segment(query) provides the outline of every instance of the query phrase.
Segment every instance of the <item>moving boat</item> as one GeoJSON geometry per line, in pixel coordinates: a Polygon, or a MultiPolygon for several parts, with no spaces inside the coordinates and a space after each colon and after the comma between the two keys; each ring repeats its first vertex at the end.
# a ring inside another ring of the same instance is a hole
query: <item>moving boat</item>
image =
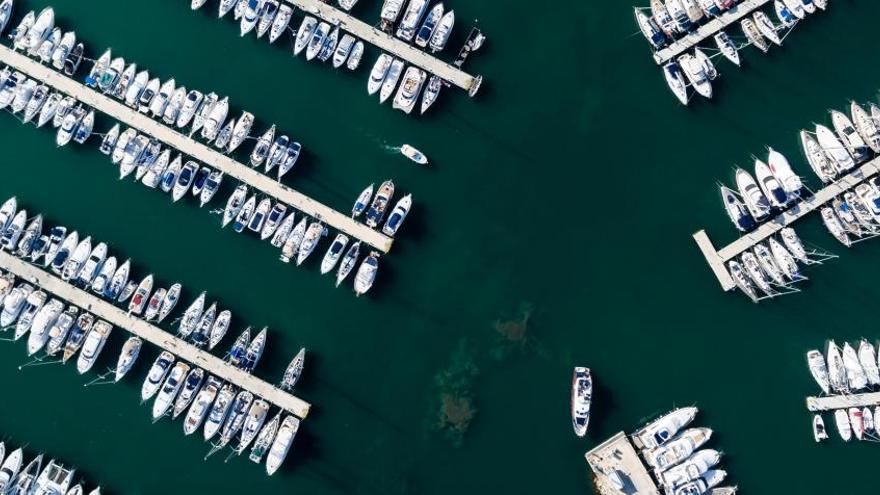
{"type": "Polygon", "coordinates": [[[224,227],[235,218],[241,210],[247,195],[247,186],[241,183],[235,190],[232,195],[228,198],[226,206],[224,210],[221,226],[224,227]]]}
{"type": "Polygon", "coordinates": [[[571,395],[571,407],[572,421],[575,433],[579,437],[584,437],[588,428],[590,416],[590,409],[592,397],[592,380],[590,369],[585,367],[574,367],[571,395]]]}
{"type": "Polygon", "coordinates": [[[813,424],[814,440],[818,443],[828,438],[827,432],[825,428],[824,422],[820,414],[815,414],[813,418],[813,424]]]}
{"type": "Polygon", "coordinates": [[[188,338],[196,328],[201,318],[204,308],[206,294],[203,291],[189,306],[181,317],[178,332],[184,338],[188,338]]]}
{"type": "Polygon", "coordinates": [[[152,411],[152,417],[154,421],[158,420],[166,414],[173,404],[174,400],[183,384],[185,378],[190,369],[189,365],[183,362],[178,361],[173,367],[166,378],[154,401],[152,411]]]}
{"type": "Polygon", "coordinates": [[[300,378],[304,367],[306,348],[301,348],[289,364],[283,376],[280,386],[283,389],[288,391],[292,390],[300,378]]]}
{"type": "Polygon", "coordinates": [[[401,75],[404,64],[403,60],[399,59],[394,59],[391,64],[386,75],[381,87],[380,94],[380,103],[384,103],[391,95],[396,87],[401,75]]]}
{"type": "Polygon", "coordinates": [[[66,363],[82,346],[87,336],[91,332],[94,322],[94,316],[88,313],[82,313],[77,319],[75,324],[71,329],[64,347],[64,351],[62,357],[62,362],[66,363]]]}
{"type": "Polygon", "coordinates": [[[281,411],[279,411],[273,418],[273,419],[264,425],[256,439],[252,448],[249,458],[252,462],[259,463],[272,444],[280,425],[281,411]]]}
{"type": "Polygon", "coordinates": [[[131,336],[126,341],[123,346],[119,356],[115,370],[115,381],[118,382],[130,371],[136,361],[142,347],[143,341],[139,337],[131,336]]]}
{"type": "Polygon", "coordinates": [[[685,77],[681,68],[677,62],[670,62],[663,66],[663,73],[670,89],[673,93],[683,105],[688,105],[687,86],[685,81],[685,77]]]}
{"type": "Polygon", "coordinates": [[[375,62],[369,78],[367,87],[369,95],[372,95],[379,91],[382,86],[394,59],[390,54],[382,53],[375,62]]]}
{"type": "Polygon", "coordinates": [[[175,356],[167,351],[163,351],[156,359],[150,369],[142,387],[141,396],[141,401],[145,402],[154,396],[158,391],[175,360],[175,356]]]}
{"type": "Polygon", "coordinates": [[[378,191],[366,213],[365,222],[369,227],[374,228],[381,222],[384,217],[387,206],[394,192],[394,184],[390,179],[381,184],[378,191]]]}
{"type": "Polygon", "coordinates": [[[403,82],[398,89],[392,104],[392,108],[401,110],[407,114],[411,113],[417,100],[427,76],[424,70],[417,67],[411,66],[406,71],[404,77],[403,82]]]}
{"type": "Polygon", "coordinates": [[[107,322],[99,319],[94,325],[86,337],[77,361],[77,371],[81,374],[88,372],[93,366],[103,348],[110,333],[113,327],[107,322]]]}
{"type": "Polygon", "coordinates": [[[300,420],[292,415],[287,415],[283,421],[268,453],[266,464],[266,471],[269,476],[273,475],[280,467],[287,455],[291,447],[294,440],[300,424],[300,420]]]}
{"type": "Polygon", "coordinates": [[[361,264],[355,276],[354,289],[357,296],[365,294],[372,286],[376,277],[378,269],[378,262],[379,254],[374,251],[367,256],[361,264]]]}
{"type": "Polygon", "coordinates": [[[347,235],[340,233],[339,232],[331,244],[322,260],[321,267],[321,274],[325,274],[331,271],[336,265],[343,254],[349,240],[347,235]]]}
{"type": "Polygon", "coordinates": [[[201,425],[207,415],[208,414],[222,384],[220,380],[213,376],[209,376],[204,387],[198,393],[195,399],[189,409],[185,418],[183,427],[185,435],[189,435],[195,432],[201,425]]]}
{"type": "Polygon", "coordinates": [[[351,245],[339,265],[336,280],[336,287],[338,287],[351,271],[355,265],[359,256],[360,246],[360,240],[351,245]]]}
{"type": "Polygon", "coordinates": [[[863,162],[870,156],[870,152],[865,142],[855,128],[852,122],[845,114],[836,110],[830,110],[833,126],[837,134],[843,143],[846,149],[854,160],[856,164],[863,162]]]}
{"type": "Polygon", "coordinates": [[[809,350],[806,355],[809,369],[814,379],[825,394],[830,393],[830,385],[828,371],[823,355],[817,350],[809,350]]]}
{"type": "Polygon", "coordinates": [[[761,222],[770,216],[770,206],[768,201],[750,174],[741,168],[737,168],[735,175],[737,186],[745,204],[756,222],[761,222]]]}
{"type": "Polygon", "coordinates": [[[644,450],[652,449],[664,445],[677,435],[680,430],[692,422],[698,411],[696,407],[685,407],[675,409],[646,425],[632,434],[632,437],[637,447],[644,450]]]}
{"type": "Polygon", "coordinates": [[[398,230],[407,216],[412,206],[412,199],[411,194],[407,194],[397,202],[382,229],[383,233],[391,237],[395,236],[398,230]]]}

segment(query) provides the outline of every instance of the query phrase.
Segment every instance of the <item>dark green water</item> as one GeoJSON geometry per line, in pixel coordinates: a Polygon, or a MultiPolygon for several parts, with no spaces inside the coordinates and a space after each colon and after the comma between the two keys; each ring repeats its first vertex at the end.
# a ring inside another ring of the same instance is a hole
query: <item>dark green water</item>
{"type": "MultiPolygon", "coordinates": [[[[359,300],[318,274],[317,263],[298,269],[280,264],[269,245],[217,228],[218,219],[192,204],[172,204],[166,196],[131,182],[122,182],[96,145],[55,149],[52,133],[0,119],[4,157],[0,196],[17,195],[26,207],[110,243],[115,253],[136,260],[138,273],[152,272],[166,285],[180,280],[189,291],[206,290],[234,312],[237,324],[270,325],[270,344],[258,375],[275,381],[299,345],[312,352],[299,394],[315,405],[283,470],[271,480],[244,458],[223,463],[222,454],[201,462],[208,446],[167,420],[151,425],[148,408],[138,404],[140,382],[157,351],[150,349],[123,385],[86,388],[70,365],[16,369],[25,359],[24,344],[0,344],[0,371],[4,385],[0,429],[6,437],[76,464],[91,481],[99,480],[109,493],[305,493],[309,494],[590,493],[583,452],[606,437],[676,405],[699,404],[698,422],[716,429],[710,446],[725,451],[724,467],[745,493],[869,493],[874,485],[875,445],[814,445],[802,397],[815,392],[802,355],[828,338],[874,337],[878,244],[868,242],[844,253],[813,217],[797,228],[803,238],[841,253],[841,259],[809,271],[804,293],[755,307],[741,296],[722,293],[689,236],[705,227],[718,245],[735,238],[716,196],[715,180],[732,180],[732,167],[771,145],[788,155],[797,171],[810,175],[797,146],[796,130],[826,118],[826,109],[873,98],[879,78],[872,21],[880,12],[877,3],[833,0],[829,11],[808,20],[768,57],[748,49],[743,71],[721,62],[715,100],[681,108],[669,93],[632,21],[631,6],[618,2],[563,2],[543,11],[525,0],[456,2],[461,37],[468,20],[478,18],[490,41],[467,65],[488,80],[474,102],[458,91],[447,91],[427,118],[408,118],[365,96],[365,77],[376,53],[370,50],[356,76],[292,59],[285,48],[238,37],[236,24],[216,21],[216,1],[194,14],[185,1],[127,2],[58,0],[53,3],[60,24],[87,41],[87,53],[96,56],[106,47],[162,77],[229,96],[234,108],[254,112],[260,128],[273,122],[302,142],[308,153],[288,183],[343,211],[364,185],[391,177],[417,204],[369,297],[359,300]],[[478,410],[460,446],[435,428],[441,391],[435,376],[463,361],[476,369],[461,385],[478,410]],[[593,421],[587,441],[575,440],[568,421],[568,391],[572,365],[590,365],[597,380],[593,421]],[[431,169],[419,169],[384,148],[405,142],[413,143],[432,157],[431,169]],[[525,342],[510,343],[496,331],[497,322],[518,319],[528,314],[525,342]]],[[[361,0],[354,13],[364,19],[377,19],[379,3],[361,0]]],[[[100,365],[113,363],[124,336],[115,332],[100,365]]],[[[16,17],[47,4],[18,1],[16,17]]]]}

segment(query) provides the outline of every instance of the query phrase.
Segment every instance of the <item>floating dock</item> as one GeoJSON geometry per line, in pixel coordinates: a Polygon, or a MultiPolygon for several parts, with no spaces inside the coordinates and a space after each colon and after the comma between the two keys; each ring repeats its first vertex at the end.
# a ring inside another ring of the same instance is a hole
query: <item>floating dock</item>
{"type": "Polygon", "coordinates": [[[700,26],[695,30],[654,53],[655,62],[659,65],[665,64],[671,60],[728,27],[741,19],[755,10],[771,2],[771,0],[746,0],[726,11],[719,16],[700,26]]]}
{"type": "Polygon", "coordinates": [[[835,197],[851,189],[880,172],[880,158],[875,158],[857,167],[854,171],[821,189],[812,196],[801,201],[784,212],[760,225],[757,229],[744,235],[737,240],[716,251],[705,230],[700,230],[692,235],[700,248],[722,287],[725,291],[729,291],[736,286],[726,267],[727,262],[810,213],[820,208],[835,197]]]}
{"type": "Polygon", "coordinates": [[[301,418],[306,418],[310,409],[310,404],[277,387],[270,384],[225,362],[221,359],[153,325],[94,295],[75,287],[52,274],[23,261],[4,251],[0,251],[0,266],[22,280],[35,285],[117,327],[129,332],[165,350],[219,378],[264,399],[301,418]]]}
{"type": "Polygon", "coordinates": [[[660,495],[660,491],[639,456],[630,440],[624,432],[620,432],[585,454],[586,461],[595,475],[597,489],[603,495],[615,495],[623,493],[630,495],[660,495]]]}
{"type": "Polygon", "coordinates": [[[239,181],[332,227],[364,242],[386,254],[391,248],[393,239],[283,184],[151,118],[58,72],[0,44],[0,61],[56,90],[66,94],[124,124],[165,143],[169,146],[239,181]]]}
{"type": "Polygon", "coordinates": [[[880,405],[880,392],[872,392],[856,394],[827,396],[823,397],[807,397],[806,400],[807,409],[812,412],[817,412],[841,409],[846,409],[852,407],[871,407],[880,405]]]}
{"type": "Polygon", "coordinates": [[[371,43],[383,51],[403,60],[441,78],[466,91],[472,96],[476,93],[482,80],[482,76],[472,76],[454,65],[444,62],[422,50],[356,18],[328,3],[324,3],[319,0],[282,0],[285,2],[354,35],[365,42],[371,43]]]}

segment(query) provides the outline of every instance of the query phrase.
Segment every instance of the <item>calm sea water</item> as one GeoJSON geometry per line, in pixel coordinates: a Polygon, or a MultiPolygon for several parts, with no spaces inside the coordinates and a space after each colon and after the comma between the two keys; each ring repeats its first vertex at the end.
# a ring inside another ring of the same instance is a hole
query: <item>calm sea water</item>
{"type": "MultiPolygon", "coordinates": [[[[158,350],[146,350],[136,370],[121,385],[88,387],[71,366],[17,367],[26,360],[23,344],[0,343],[0,372],[4,387],[0,424],[4,437],[76,464],[87,479],[100,481],[109,493],[306,493],[310,494],[591,493],[583,452],[608,436],[677,405],[700,405],[699,423],[715,428],[711,446],[723,451],[730,480],[748,493],[870,493],[876,445],[814,445],[802,397],[817,391],[806,370],[803,353],[826,339],[876,338],[874,307],[880,245],[869,242],[844,252],[813,217],[797,228],[805,240],[840,253],[840,259],[809,271],[804,293],[757,306],[736,294],[722,294],[689,235],[705,227],[718,245],[735,238],[718,201],[715,181],[732,181],[732,168],[771,145],[787,154],[800,173],[810,175],[798,148],[796,131],[855,100],[873,99],[879,75],[870,20],[880,14],[877,2],[833,1],[829,11],[808,20],[768,57],[747,49],[743,71],[721,62],[715,100],[681,108],[669,93],[624,2],[561,2],[546,10],[524,0],[447,3],[457,11],[459,46],[470,20],[477,19],[490,41],[466,66],[488,80],[473,102],[460,91],[446,91],[427,118],[406,117],[367,98],[364,79],[377,52],[370,50],[355,75],[292,59],[287,45],[240,38],[232,20],[216,21],[216,1],[194,14],[185,1],[130,2],[56,0],[53,4],[61,26],[74,29],[94,58],[106,47],[165,79],[230,96],[234,108],[254,112],[260,129],[272,123],[302,141],[308,152],[289,181],[295,188],[344,211],[364,185],[390,178],[415,196],[415,208],[368,298],[358,299],[318,273],[317,262],[300,269],[280,264],[269,246],[218,228],[218,217],[130,182],[121,182],[96,144],[55,149],[52,133],[0,118],[4,154],[0,196],[17,195],[26,207],[111,244],[116,255],[134,258],[138,273],[153,272],[164,285],[180,280],[189,294],[203,289],[235,313],[235,331],[247,324],[273,329],[259,375],[275,381],[300,345],[312,350],[299,394],[315,405],[282,472],[270,479],[244,458],[223,463],[224,453],[202,462],[208,446],[168,420],[151,425],[148,407],[139,404],[140,381],[158,350]],[[574,439],[567,416],[571,366],[591,365],[596,381],[593,425],[586,441],[574,439]],[[436,429],[441,396],[450,390],[470,400],[476,411],[467,433],[457,440],[436,429]],[[406,142],[416,145],[433,159],[430,169],[418,169],[388,149],[406,142]],[[511,341],[497,331],[524,328],[522,339],[511,341]]],[[[99,365],[114,363],[124,335],[116,330],[99,365]]],[[[354,12],[363,19],[378,19],[379,3],[362,0],[354,12]]],[[[45,1],[16,1],[17,18],[45,1]]]]}

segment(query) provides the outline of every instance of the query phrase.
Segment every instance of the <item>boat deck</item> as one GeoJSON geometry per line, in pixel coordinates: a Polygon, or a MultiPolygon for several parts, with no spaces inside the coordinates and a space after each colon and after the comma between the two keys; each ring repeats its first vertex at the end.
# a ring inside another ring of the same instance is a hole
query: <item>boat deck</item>
{"type": "Polygon", "coordinates": [[[124,124],[157,139],[202,163],[220,171],[275,199],[291,206],[338,230],[362,241],[385,253],[392,247],[393,239],[285,185],[269,176],[263,174],[127,106],[88,87],[5,46],[0,45],[0,61],[56,90],[66,94],[124,124]]]}
{"type": "Polygon", "coordinates": [[[880,405],[880,392],[871,392],[856,394],[827,396],[821,397],[807,397],[806,400],[807,409],[812,412],[817,412],[848,408],[853,407],[871,407],[880,405]]]}
{"type": "Polygon", "coordinates": [[[4,251],[0,251],[0,266],[17,277],[27,281],[82,309],[90,312],[114,326],[130,332],[146,341],[172,353],[193,365],[198,366],[221,379],[264,399],[301,418],[306,418],[310,409],[310,404],[277,387],[270,384],[225,362],[221,359],[151,324],[96,296],[65,282],[55,275],[23,261],[4,251]]]}
{"type": "Polygon", "coordinates": [[[595,475],[597,487],[602,495],[616,495],[622,493],[630,495],[660,495],[660,491],[639,456],[630,440],[624,432],[620,432],[586,453],[585,459],[595,475]],[[609,473],[617,473],[624,485],[624,490],[617,489],[612,481],[607,477],[609,473]]]}
{"type": "Polygon", "coordinates": [[[723,289],[729,291],[735,287],[733,280],[729,274],[725,265],[727,261],[732,259],[778,232],[813,211],[817,210],[837,196],[853,188],[860,183],[880,172],[880,158],[875,158],[863,164],[847,175],[819,190],[812,196],[803,200],[791,208],[762,224],[752,232],[745,234],[737,240],[716,251],[704,229],[694,233],[693,237],[716,276],[723,289]]]}
{"type": "Polygon", "coordinates": [[[324,3],[319,0],[282,0],[285,2],[329,23],[349,32],[366,43],[369,43],[390,54],[441,78],[466,91],[473,97],[481,81],[481,76],[473,76],[453,65],[445,62],[420,49],[360,20],[328,3],[324,3]]]}
{"type": "Polygon", "coordinates": [[[659,65],[665,64],[690,49],[728,27],[762,6],[772,1],[770,0],[745,0],[714,19],[702,25],[696,30],[654,53],[655,62],[659,65]]]}

